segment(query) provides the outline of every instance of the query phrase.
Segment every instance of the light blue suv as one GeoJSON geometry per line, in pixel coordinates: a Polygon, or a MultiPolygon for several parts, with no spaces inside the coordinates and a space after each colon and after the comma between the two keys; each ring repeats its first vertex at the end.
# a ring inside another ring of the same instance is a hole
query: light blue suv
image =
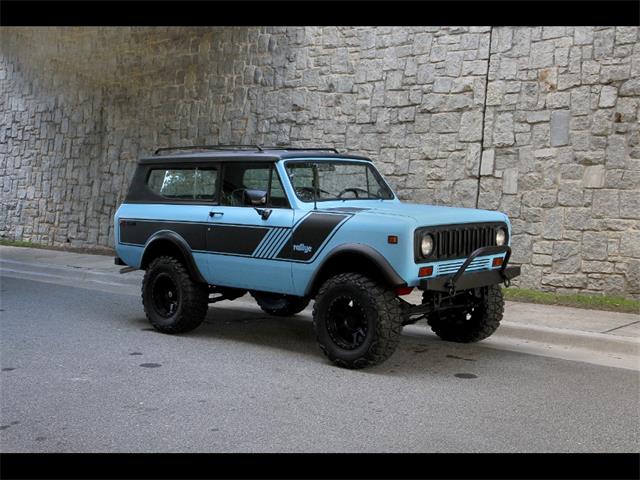
{"type": "Polygon", "coordinates": [[[504,312],[500,285],[520,274],[520,267],[509,266],[511,227],[507,215],[493,211],[402,203],[367,157],[339,154],[336,150],[240,146],[207,146],[158,149],[153,156],[139,160],[127,197],[115,214],[116,264],[129,266],[121,270],[146,269],[142,287],[143,306],[150,323],[162,333],[180,333],[194,329],[204,320],[209,303],[239,298],[249,292],[266,313],[283,317],[301,312],[314,298],[313,323],[319,345],[329,359],[342,367],[358,368],[381,363],[396,350],[402,326],[425,318],[435,333],[446,341],[471,342],[486,338],[496,330],[504,312]],[[416,288],[422,291],[422,303],[413,305],[402,298],[416,288]]]}

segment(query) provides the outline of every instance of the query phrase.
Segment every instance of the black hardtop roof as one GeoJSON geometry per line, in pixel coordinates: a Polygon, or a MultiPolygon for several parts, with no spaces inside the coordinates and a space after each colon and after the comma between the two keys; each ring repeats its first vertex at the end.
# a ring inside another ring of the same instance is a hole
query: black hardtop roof
{"type": "Polygon", "coordinates": [[[371,159],[363,156],[337,153],[330,149],[325,150],[321,149],[271,149],[266,146],[261,149],[252,150],[240,149],[236,150],[231,148],[227,150],[220,149],[203,151],[193,151],[186,153],[166,154],[143,157],[137,161],[141,164],[189,163],[226,162],[230,161],[255,162],[273,162],[286,159],[325,158],[351,160],[360,160],[371,161],[371,159]]]}

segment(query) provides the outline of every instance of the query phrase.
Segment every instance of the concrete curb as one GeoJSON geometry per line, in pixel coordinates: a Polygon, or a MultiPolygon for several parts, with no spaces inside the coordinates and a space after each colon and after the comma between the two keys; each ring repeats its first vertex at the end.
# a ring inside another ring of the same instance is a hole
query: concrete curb
{"type": "Polygon", "coordinates": [[[526,326],[510,322],[503,322],[497,332],[502,336],[508,337],[525,341],[550,344],[597,351],[604,351],[615,354],[636,356],[640,354],[640,341],[628,338],[605,334],[547,327],[543,326],[526,326]]]}
{"type": "Polygon", "coordinates": [[[106,283],[121,286],[126,285],[139,286],[142,273],[135,274],[134,272],[127,274],[120,274],[116,272],[106,272],[78,267],[41,263],[20,262],[11,260],[0,259],[0,272],[15,273],[55,278],[80,282],[94,282],[102,284],[106,283]]]}

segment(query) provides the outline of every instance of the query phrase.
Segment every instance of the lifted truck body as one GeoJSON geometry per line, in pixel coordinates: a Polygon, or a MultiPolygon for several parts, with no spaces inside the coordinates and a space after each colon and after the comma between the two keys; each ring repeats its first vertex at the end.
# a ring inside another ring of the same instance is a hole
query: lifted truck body
{"type": "Polygon", "coordinates": [[[415,287],[434,294],[420,306],[411,306],[400,300],[404,315],[421,317],[436,310],[446,296],[453,298],[460,290],[471,291],[508,281],[520,273],[519,267],[508,267],[512,231],[508,216],[498,211],[425,205],[401,202],[368,158],[322,150],[258,149],[221,149],[146,157],[139,160],[128,195],[115,214],[116,263],[135,269],[147,269],[160,252],[170,250],[179,258],[193,281],[213,288],[267,293],[300,298],[315,298],[324,282],[340,272],[362,272],[399,294],[415,287]],[[333,193],[325,189],[339,188],[350,175],[359,186],[333,193]],[[432,251],[424,256],[424,236],[432,243],[432,251]]]}

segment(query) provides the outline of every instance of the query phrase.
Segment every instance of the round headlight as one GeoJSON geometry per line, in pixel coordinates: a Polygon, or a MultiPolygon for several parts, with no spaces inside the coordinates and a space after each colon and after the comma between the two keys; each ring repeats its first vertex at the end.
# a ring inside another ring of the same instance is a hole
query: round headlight
{"type": "Polygon", "coordinates": [[[433,238],[430,234],[426,234],[422,237],[421,244],[421,252],[422,256],[426,257],[430,255],[433,251],[434,247],[434,242],[433,238]]]}
{"type": "Polygon", "coordinates": [[[504,229],[500,228],[496,231],[496,245],[498,246],[502,246],[505,244],[506,238],[506,233],[504,229]]]}

